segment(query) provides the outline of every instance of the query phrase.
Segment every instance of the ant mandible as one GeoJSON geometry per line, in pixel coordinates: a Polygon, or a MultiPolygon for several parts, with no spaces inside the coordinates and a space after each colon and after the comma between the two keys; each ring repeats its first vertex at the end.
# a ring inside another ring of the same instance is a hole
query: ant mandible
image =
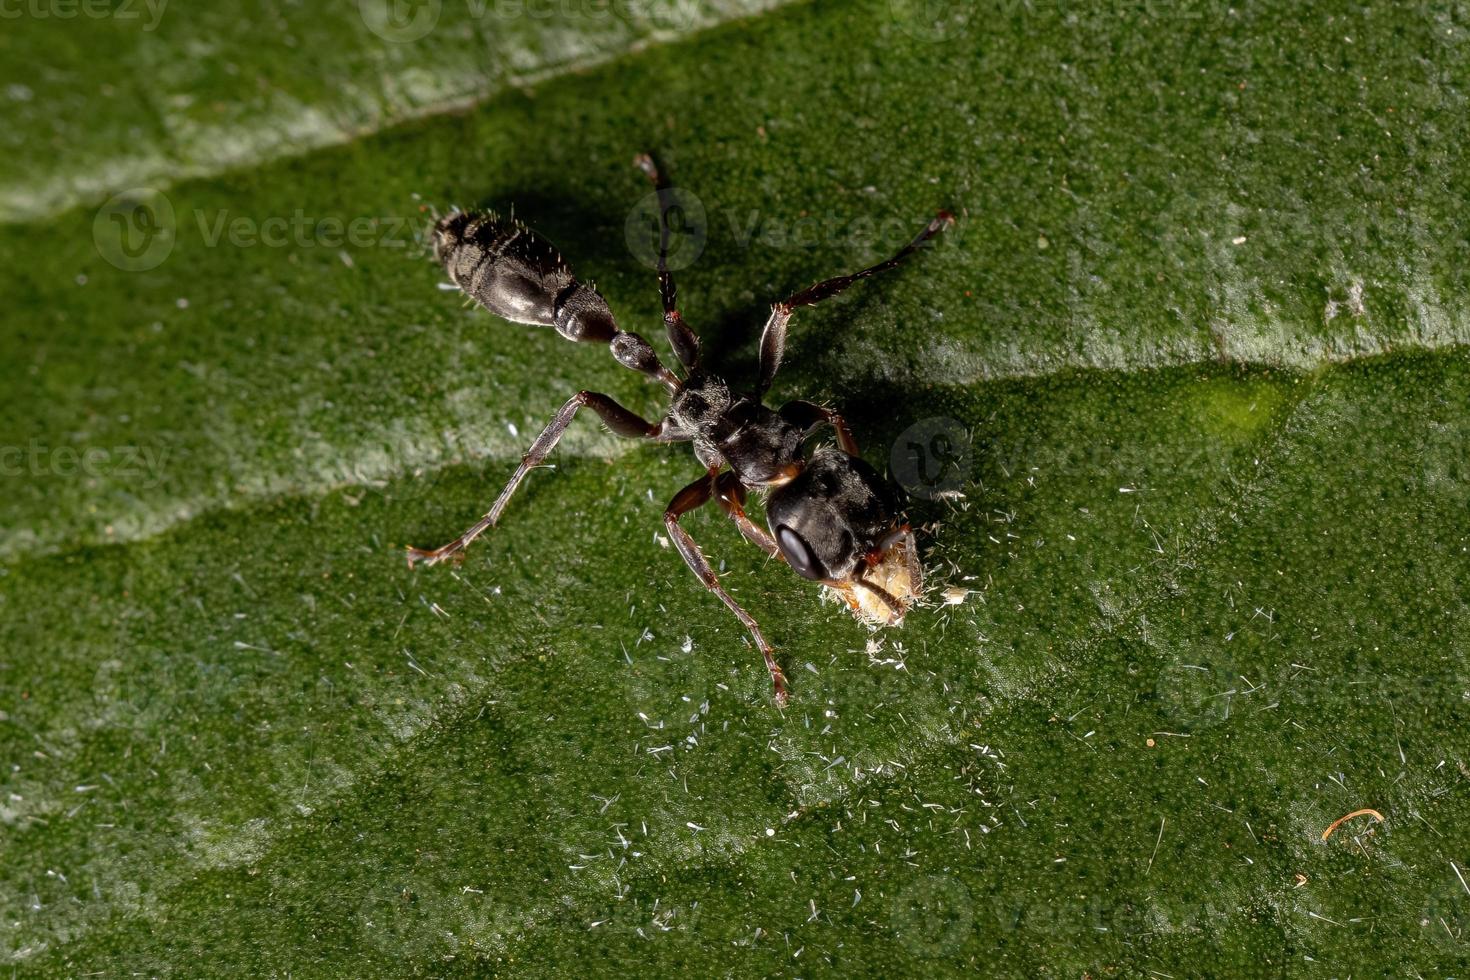
{"type": "Polygon", "coordinates": [[[616,435],[665,443],[690,442],[706,472],[675,495],[663,515],[668,535],[691,570],[741,621],[764,656],[778,705],[787,703],[787,682],[757,622],[726,590],[679,518],[714,499],[748,540],[804,577],[836,591],[858,618],[876,625],[898,624],[922,590],[922,572],[913,535],[897,491],[860,457],[852,435],[839,413],[806,400],[791,401],[776,412],[761,403],[782,361],[788,325],[796,309],[815,305],[863,279],[892,268],[954,221],[943,211],[891,259],[861,271],[820,282],[774,305],[761,337],[757,392],[741,395],[701,365],[698,338],[682,319],[668,262],[670,190],[648,154],[635,161],[656,188],[662,221],[658,275],[666,334],[685,374],[682,380],[665,366],[644,337],[619,329],[604,298],[592,286],[580,283],[554,247],[520,222],[485,213],[456,212],[438,221],[433,232],[434,253],[456,287],[493,314],[516,323],[550,326],[568,340],[607,343],[616,361],[662,384],[672,397],[664,419],[652,424],[603,394],[582,390],[567,401],[534,442],[487,514],[453,542],[434,550],[408,549],[409,566],[455,558],[498,519],[524,477],[547,458],[581,407],[591,408],[616,435]],[[744,507],[750,489],[764,494],[769,532],[747,517],[744,507]],[[833,430],[838,445],[805,453],[805,442],[824,424],[833,430]]]}

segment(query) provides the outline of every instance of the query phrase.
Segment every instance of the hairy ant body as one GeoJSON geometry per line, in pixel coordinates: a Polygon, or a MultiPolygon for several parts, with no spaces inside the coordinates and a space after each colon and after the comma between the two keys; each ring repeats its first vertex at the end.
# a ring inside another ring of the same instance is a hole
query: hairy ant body
{"type": "Polygon", "coordinates": [[[899,494],[860,458],[851,432],[838,413],[808,401],[792,401],[776,411],[761,403],[782,361],[788,325],[796,309],[811,306],[872,275],[892,268],[954,221],[943,211],[891,259],[856,273],[820,282],[774,305],[760,342],[759,386],[755,394],[740,394],[701,365],[698,339],[678,311],[675,287],[667,266],[669,191],[648,155],[636,161],[658,190],[662,224],[658,274],[666,335],[686,375],[682,380],[666,367],[643,336],[620,330],[603,296],[577,280],[555,249],[523,224],[488,214],[455,213],[436,223],[433,250],[455,286],[493,314],[514,322],[550,326],[569,340],[607,343],[615,360],[663,385],[672,397],[664,419],[652,424],[602,394],[582,390],[567,401],[532,445],[487,514],[453,542],[432,551],[409,548],[408,563],[435,563],[459,556],[476,537],[495,524],[524,476],[546,459],[581,407],[591,408],[617,435],[661,442],[690,442],[706,472],[674,496],[663,517],[669,536],[695,575],[741,620],[765,658],[778,705],[787,701],[786,679],[755,619],[723,588],[708,560],[680,521],[681,516],[715,499],[748,540],[804,577],[835,590],[858,618],[880,625],[898,624],[922,590],[922,572],[899,494]],[[749,489],[765,493],[768,530],[751,521],[743,509],[749,489]],[[838,447],[804,453],[807,439],[824,424],[834,431],[838,447]]]}

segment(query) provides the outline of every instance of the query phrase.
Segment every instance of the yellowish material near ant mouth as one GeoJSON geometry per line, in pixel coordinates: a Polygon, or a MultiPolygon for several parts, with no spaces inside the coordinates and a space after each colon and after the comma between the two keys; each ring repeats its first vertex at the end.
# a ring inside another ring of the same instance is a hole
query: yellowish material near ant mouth
{"type": "Polygon", "coordinates": [[[876,563],[862,573],[866,581],[888,593],[896,603],[897,609],[875,591],[855,582],[844,583],[842,590],[836,590],[857,619],[872,626],[897,626],[923,593],[923,575],[914,534],[910,531],[898,538],[876,563]]]}

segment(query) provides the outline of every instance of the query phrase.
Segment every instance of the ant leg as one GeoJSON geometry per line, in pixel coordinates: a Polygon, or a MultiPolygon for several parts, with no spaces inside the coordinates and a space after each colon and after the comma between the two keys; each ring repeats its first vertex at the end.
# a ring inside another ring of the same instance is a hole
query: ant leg
{"type": "Polygon", "coordinates": [[[878,543],[870,554],[870,565],[877,561],[906,536],[912,533],[912,527],[908,522],[904,521],[893,526],[889,531],[878,543]]]}
{"type": "Polygon", "coordinates": [[[781,408],[779,414],[785,419],[808,433],[816,426],[824,423],[831,425],[836,434],[839,446],[847,455],[856,457],[860,455],[857,445],[845,421],[840,414],[835,411],[805,400],[797,400],[789,403],[781,408]]]}
{"type": "Polygon", "coordinates": [[[784,561],[784,557],[776,544],[767,531],[750,520],[743,508],[746,498],[746,490],[733,471],[727,471],[719,476],[716,481],[715,492],[718,503],[725,512],[735,523],[745,538],[750,542],[763,550],[771,557],[784,561]]]}
{"type": "Polygon", "coordinates": [[[769,389],[783,356],[788,323],[797,308],[814,305],[841,292],[856,282],[892,268],[954,222],[953,216],[948,211],[941,211],[911,242],[886,261],[852,274],[836,277],[817,283],[779,303],[774,304],[771,315],[762,334],[760,349],[760,385],[758,390],[763,393],[769,389]]]}
{"type": "Polygon", "coordinates": [[[664,180],[651,156],[645,153],[635,158],[635,164],[649,179],[656,189],[660,214],[660,244],[658,254],[658,276],[665,328],[669,341],[686,372],[697,370],[699,363],[699,342],[697,337],[684,321],[677,307],[677,292],[670,272],[667,267],[667,257],[669,246],[669,214],[677,204],[672,198],[671,190],[664,180]]]}
{"type": "Polygon", "coordinates": [[[775,700],[780,707],[787,703],[786,679],[755,619],[724,590],[710,564],[688,532],[679,523],[679,517],[702,506],[710,500],[715,490],[717,471],[712,470],[688,485],[675,496],[665,511],[664,520],[667,531],[684,560],[709,591],[713,593],[731,610],[747,629],[762,653],[772,680],[775,700]]]}
{"type": "Polygon", "coordinates": [[[687,434],[671,428],[668,422],[649,423],[605,395],[583,390],[575,395],[563,405],[523,457],[521,463],[486,515],[453,542],[434,550],[408,548],[408,562],[410,567],[421,561],[431,565],[458,555],[483,532],[495,525],[514,492],[528,473],[543,462],[552,451],[580,408],[585,406],[593,409],[611,431],[621,436],[670,442],[688,439],[687,434]]]}
{"type": "Polygon", "coordinates": [[[906,610],[892,594],[877,584],[869,581],[860,572],[853,577],[853,581],[858,585],[875,594],[898,618],[905,615],[906,610]]]}

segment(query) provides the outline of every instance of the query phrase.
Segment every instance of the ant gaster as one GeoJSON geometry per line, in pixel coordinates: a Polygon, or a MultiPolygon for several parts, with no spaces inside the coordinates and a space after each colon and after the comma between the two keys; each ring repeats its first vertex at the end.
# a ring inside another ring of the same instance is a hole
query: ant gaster
{"type": "Polygon", "coordinates": [[[669,192],[650,156],[636,160],[657,190],[662,222],[658,275],[666,333],[685,375],[682,380],[664,365],[644,337],[619,329],[605,299],[592,286],[579,282],[554,247],[521,223],[491,214],[456,212],[437,222],[433,235],[434,252],[455,286],[490,312],[513,322],[550,326],[568,340],[607,343],[616,361],[662,384],[673,398],[666,416],[656,424],[648,422],[603,394],[582,390],[567,401],[535,441],[487,514],[456,540],[433,551],[409,548],[408,563],[435,563],[455,557],[497,520],[526,474],[545,460],[581,407],[590,408],[617,435],[661,442],[690,442],[706,472],[674,496],[663,516],[668,535],[695,575],[741,620],[765,658],[778,704],[787,702],[786,680],[757,622],[723,587],[706,557],[679,520],[685,514],[715,499],[745,538],[804,577],[835,590],[858,618],[877,625],[897,624],[923,589],[914,538],[896,491],[860,458],[851,431],[836,412],[808,401],[791,401],[776,412],[761,403],[782,361],[788,325],[795,310],[830,298],[856,282],[895,266],[954,221],[943,211],[891,259],[856,273],[820,282],[774,305],[760,341],[758,389],[741,395],[701,365],[698,339],[678,311],[674,283],[667,267],[669,192]],[[769,532],[752,521],[743,510],[749,489],[764,493],[769,532]],[[824,424],[833,430],[838,445],[804,453],[807,439],[824,424]]]}

